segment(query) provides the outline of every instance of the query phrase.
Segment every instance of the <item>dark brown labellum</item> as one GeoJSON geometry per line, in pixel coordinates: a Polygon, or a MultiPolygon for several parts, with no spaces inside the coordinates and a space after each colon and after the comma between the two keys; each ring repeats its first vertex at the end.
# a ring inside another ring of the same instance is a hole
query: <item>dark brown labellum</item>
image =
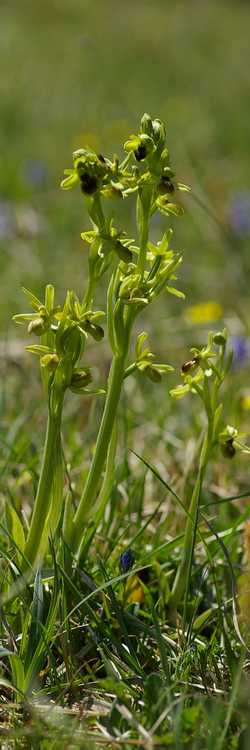
{"type": "Polygon", "coordinates": [[[233,439],[229,439],[229,440],[222,444],[221,446],[221,450],[224,457],[232,459],[235,455],[236,451],[233,444],[233,439]]]}
{"type": "Polygon", "coordinates": [[[161,194],[168,193],[172,193],[175,191],[175,187],[173,183],[169,178],[162,175],[161,179],[158,186],[159,191],[161,194]]]}
{"type": "Polygon", "coordinates": [[[193,358],[193,359],[186,362],[182,365],[181,370],[184,374],[188,372],[196,366],[199,362],[199,356],[193,358]]]}
{"type": "Polygon", "coordinates": [[[79,176],[81,187],[82,192],[88,195],[95,193],[98,187],[98,181],[96,177],[90,175],[86,172],[83,172],[85,173],[79,175],[79,176]]]}
{"type": "Polygon", "coordinates": [[[140,161],[146,158],[147,154],[147,150],[145,145],[141,144],[140,144],[136,150],[134,151],[135,159],[136,157],[137,161],[140,161]]]}
{"type": "Polygon", "coordinates": [[[145,568],[139,571],[138,570],[138,575],[140,579],[143,583],[148,584],[150,577],[150,573],[149,569],[145,569],[145,568]]]}

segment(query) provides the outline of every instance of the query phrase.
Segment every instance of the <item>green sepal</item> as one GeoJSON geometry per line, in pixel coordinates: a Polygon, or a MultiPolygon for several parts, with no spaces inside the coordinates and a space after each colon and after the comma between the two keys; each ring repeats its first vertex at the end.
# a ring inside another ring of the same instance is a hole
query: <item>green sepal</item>
{"type": "Polygon", "coordinates": [[[67,176],[61,181],[60,186],[63,190],[68,190],[72,188],[77,184],[79,184],[79,179],[77,173],[73,170],[64,170],[64,174],[65,174],[69,175],[67,176]]]}
{"type": "Polygon", "coordinates": [[[182,291],[175,288],[176,287],[168,286],[167,284],[166,289],[166,291],[174,296],[181,299],[185,299],[185,295],[182,291]]]}
{"type": "Polygon", "coordinates": [[[184,384],[186,385],[179,385],[169,391],[171,397],[176,399],[180,399],[186,396],[190,391],[190,385],[188,384],[184,384]]]}
{"type": "Polygon", "coordinates": [[[54,352],[47,346],[39,344],[35,344],[33,345],[29,345],[25,347],[26,350],[31,353],[39,356],[50,355],[54,354],[54,352]]]}
{"type": "Polygon", "coordinates": [[[164,196],[160,196],[156,201],[156,205],[160,212],[168,216],[169,215],[173,215],[177,217],[183,216],[184,212],[184,211],[183,207],[179,204],[172,203],[165,199],[164,196]]]}

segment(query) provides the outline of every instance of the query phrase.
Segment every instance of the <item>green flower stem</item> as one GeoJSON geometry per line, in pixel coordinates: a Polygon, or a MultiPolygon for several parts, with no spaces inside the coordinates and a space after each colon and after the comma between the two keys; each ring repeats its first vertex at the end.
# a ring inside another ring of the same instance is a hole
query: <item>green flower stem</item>
{"type": "Polygon", "coordinates": [[[116,453],[117,441],[117,419],[115,421],[108,450],[105,471],[102,483],[98,497],[98,508],[91,507],[91,512],[92,516],[91,520],[86,517],[86,521],[88,522],[88,527],[81,550],[81,557],[85,560],[94,535],[101,521],[104,517],[104,512],[110,497],[114,480],[114,465],[116,453]]]}
{"type": "Polygon", "coordinates": [[[45,529],[46,522],[50,508],[51,492],[55,468],[57,467],[57,455],[59,452],[59,460],[61,460],[61,420],[63,400],[62,400],[59,407],[56,412],[56,415],[49,412],[47,426],[46,438],[45,442],[42,465],[34,506],[31,522],[24,552],[24,556],[32,567],[38,558],[43,542],[43,533],[45,529]]]}
{"type": "Polygon", "coordinates": [[[121,393],[127,357],[132,319],[132,311],[127,317],[126,325],[124,329],[123,350],[120,354],[116,354],[113,358],[109,376],[107,395],[102,419],[99,431],[94,455],[86,483],[84,489],[73,523],[72,552],[79,556],[83,540],[83,535],[89,510],[96,500],[97,493],[99,488],[103,469],[105,464],[114,424],[121,393]]]}
{"type": "Polygon", "coordinates": [[[198,473],[191,499],[189,510],[189,514],[187,518],[185,532],[182,557],[180,564],[177,571],[168,603],[170,614],[175,613],[182,598],[184,593],[188,586],[191,570],[197,525],[198,521],[199,507],[202,488],[205,473],[210,454],[212,431],[212,423],[209,423],[202,447],[198,473]]]}
{"type": "Polygon", "coordinates": [[[147,248],[149,233],[149,224],[151,209],[152,189],[147,187],[143,189],[138,195],[137,204],[137,222],[139,231],[140,239],[140,249],[138,261],[138,269],[142,276],[143,276],[146,264],[147,248]]]}
{"type": "Polygon", "coordinates": [[[124,380],[125,379],[135,372],[138,368],[137,367],[137,363],[135,362],[130,365],[130,366],[126,368],[124,376],[124,380]]]}
{"type": "Polygon", "coordinates": [[[83,299],[82,304],[84,308],[84,311],[86,311],[91,308],[91,307],[93,300],[95,288],[95,284],[93,276],[90,276],[88,281],[88,285],[85,293],[83,299]]]}

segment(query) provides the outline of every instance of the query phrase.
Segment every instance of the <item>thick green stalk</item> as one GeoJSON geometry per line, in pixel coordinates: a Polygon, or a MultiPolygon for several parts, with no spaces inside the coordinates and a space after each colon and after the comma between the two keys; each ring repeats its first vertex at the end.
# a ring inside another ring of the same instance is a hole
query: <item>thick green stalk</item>
{"type": "Polygon", "coordinates": [[[152,191],[151,187],[147,187],[142,190],[138,195],[137,212],[137,223],[139,231],[140,241],[140,249],[138,261],[138,269],[143,276],[146,264],[147,248],[149,233],[149,224],[151,205],[152,191]]]}
{"type": "Polygon", "coordinates": [[[72,540],[73,550],[76,554],[80,551],[83,534],[86,524],[86,517],[91,506],[95,502],[102,474],[106,459],[115,419],[119,402],[124,375],[127,351],[127,347],[121,356],[114,356],[111,367],[108,384],[108,390],[103,415],[92,462],[88,476],[80,502],[73,523],[73,536],[72,540]]]}
{"type": "MultiPolygon", "coordinates": [[[[31,522],[24,552],[25,557],[32,567],[41,552],[41,548],[43,543],[43,533],[45,529],[46,521],[50,508],[51,492],[55,467],[57,466],[57,456],[61,443],[60,432],[61,426],[62,403],[55,415],[49,412],[47,425],[47,429],[41,471],[35,501],[31,522]]],[[[60,461],[61,459],[61,450],[60,452],[60,461]]]]}
{"type": "MultiPolygon", "coordinates": [[[[112,318],[111,303],[109,300],[108,320],[111,338],[111,343],[114,347],[114,354],[111,366],[108,380],[106,400],[93,458],[83,492],[72,525],[72,538],[71,547],[73,553],[79,556],[83,541],[83,535],[86,525],[90,508],[95,503],[100,486],[103,470],[105,466],[111,439],[122,387],[126,366],[126,361],[129,348],[131,328],[134,318],[135,312],[132,307],[127,309],[120,307],[112,318]],[[119,341],[115,342],[118,335],[119,341]]],[[[110,290],[113,291],[113,285],[110,290]]]]}

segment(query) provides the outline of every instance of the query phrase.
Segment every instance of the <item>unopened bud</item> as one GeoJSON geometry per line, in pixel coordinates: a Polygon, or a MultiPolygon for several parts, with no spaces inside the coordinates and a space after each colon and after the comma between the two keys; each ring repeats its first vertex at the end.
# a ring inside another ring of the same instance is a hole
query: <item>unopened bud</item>
{"type": "Polygon", "coordinates": [[[214,334],[213,338],[213,342],[218,345],[225,345],[226,343],[226,337],[224,333],[223,332],[219,332],[215,334],[214,334]]]}
{"type": "Polygon", "coordinates": [[[153,130],[152,124],[152,120],[149,114],[145,113],[142,118],[141,121],[141,132],[142,132],[150,136],[152,136],[153,130]]]}
{"type": "Polygon", "coordinates": [[[42,357],[40,361],[41,366],[44,367],[48,368],[49,371],[55,371],[58,365],[59,361],[59,359],[56,353],[52,353],[54,354],[47,354],[42,357]]]}
{"type": "Polygon", "coordinates": [[[46,331],[48,326],[44,318],[40,317],[38,317],[31,321],[30,322],[28,326],[28,333],[30,334],[34,333],[34,334],[39,336],[43,335],[46,331]]]}
{"type": "Polygon", "coordinates": [[[164,124],[161,120],[157,119],[156,119],[152,121],[153,132],[153,136],[156,144],[162,146],[162,148],[164,147],[165,143],[166,136],[166,132],[164,124]]]}
{"type": "Polygon", "coordinates": [[[91,373],[89,369],[78,369],[73,372],[70,384],[70,388],[73,392],[78,393],[82,391],[92,380],[92,378],[91,373]]]}

